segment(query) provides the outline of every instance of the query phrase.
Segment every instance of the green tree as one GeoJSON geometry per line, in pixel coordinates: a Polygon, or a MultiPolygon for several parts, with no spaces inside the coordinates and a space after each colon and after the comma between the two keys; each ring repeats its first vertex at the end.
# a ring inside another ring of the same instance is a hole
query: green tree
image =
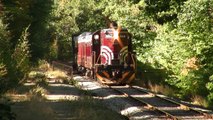
{"type": "Polygon", "coordinates": [[[205,84],[209,81],[209,77],[213,74],[212,68],[213,62],[211,61],[212,59],[210,54],[212,53],[213,34],[212,25],[212,12],[208,11],[213,7],[213,2],[208,0],[199,1],[193,0],[189,0],[183,5],[182,10],[183,12],[178,16],[179,20],[178,27],[179,25],[179,31],[180,35],[185,37],[187,41],[185,42],[184,49],[189,53],[188,58],[189,59],[193,57],[197,58],[197,63],[198,67],[195,71],[195,69],[188,70],[190,74],[186,77],[189,77],[188,81],[191,81],[191,84],[188,84],[190,90],[196,92],[194,93],[200,94],[205,96],[205,89],[206,91],[205,84]]]}
{"type": "Polygon", "coordinates": [[[88,31],[89,32],[93,32],[102,28],[104,28],[108,27],[107,24],[107,15],[106,17],[103,13],[102,14],[103,10],[100,6],[99,8],[101,2],[99,2],[95,0],[83,0],[85,1],[80,1],[78,5],[73,7],[77,7],[79,12],[78,16],[76,16],[76,22],[78,26],[80,32],[84,32],[88,31]]]}
{"type": "Polygon", "coordinates": [[[105,22],[104,15],[102,15],[101,10],[97,7],[99,3],[93,0],[86,0],[82,1],[76,0],[68,1],[70,0],[64,0],[62,1],[55,1],[52,13],[51,14],[52,18],[50,24],[51,22],[51,28],[53,29],[52,34],[52,44],[50,47],[51,51],[50,52],[52,57],[50,58],[56,58],[66,60],[70,60],[72,56],[71,39],[73,34],[76,34],[86,32],[93,32],[105,26],[105,22]]]}
{"type": "Polygon", "coordinates": [[[3,20],[6,25],[7,23],[7,30],[9,30],[10,34],[11,49],[14,49],[21,35],[23,30],[31,23],[32,19],[32,18],[29,14],[29,8],[31,5],[31,0],[2,0],[2,3],[4,7],[4,9],[3,13],[5,16],[3,20]]]}
{"type": "Polygon", "coordinates": [[[28,29],[30,27],[27,27],[23,32],[19,40],[17,45],[16,46],[13,54],[13,58],[16,62],[16,66],[17,70],[21,71],[20,72],[20,76],[18,77],[22,78],[29,72],[30,66],[30,60],[29,62],[30,55],[28,37],[29,36],[28,29]]]}
{"type": "Polygon", "coordinates": [[[52,44],[50,47],[50,57],[53,59],[65,59],[70,60],[71,58],[71,38],[72,34],[78,32],[78,27],[76,23],[76,17],[79,13],[78,7],[77,7],[80,1],[73,1],[65,0],[63,1],[56,1],[54,4],[53,10],[51,13],[52,18],[50,24],[51,25],[50,28],[53,29],[52,34],[51,32],[52,38],[52,44]]]}
{"type": "Polygon", "coordinates": [[[51,36],[50,35],[51,32],[49,23],[51,18],[50,14],[52,10],[53,1],[51,0],[37,0],[35,1],[31,1],[31,5],[29,8],[29,14],[28,14],[32,19],[29,29],[29,39],[30,49],[32,56],[31,55],[31,60],[36,61],[39,59],[42,59],[46,57],[46,56],[48,57],[50,41],[51,36]]]}
{"type": "Polygon", "coordinates": [[[12,53],[10,49],[9,34],[6,30],[6,26],[7,25],[3,24],[2,19],[4,17],[0,16],[0,93],[2,93],[6,91],[12,86],[17,85],[15,84],[19,81],[18,80],[16,72],[16,68],[13,59],[11,57],[12,53]]]}

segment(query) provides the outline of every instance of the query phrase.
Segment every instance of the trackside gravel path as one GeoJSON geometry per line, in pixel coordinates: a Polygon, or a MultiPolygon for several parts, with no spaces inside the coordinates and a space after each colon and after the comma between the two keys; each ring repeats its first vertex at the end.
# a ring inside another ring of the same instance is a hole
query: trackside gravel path
{"type": "Polygon", "coordinates": [[[12,110],[16,115],[16,120],[89,120],[87,119],[96,120],[101,120],[99,119],[108,120],[125,120],[125,117],[122,116],[117,113],[107,109],[101,105],[100,104],[102,103],[97,102],[91,98],[90,97],[88,98],[84,91],[83,91],[72,85],[61,83],[59,82],[55,79],[50,79],[47,81],[48,85],[42,88],[30,82],[26,83],[19,89],[14,94],[10,94],[8,95],[12,100],[12,110]],[[110,115],[105,117],[104,117],[106,113],[110,115]],[[36,92],[40,93],[42,94],[37,94],[36,92]]]}
{"type": "MultiPolygon", "coordinates": [[[[156,119],[172,119],[172,118],[161,112],[159,110],[153,109],[145,104],[142,103],[137,100],[133,99],[132,99],[124,94],[120,94],[120,92],[117,92],[107,86],[101,85],[95,81],[93,81],[87,78],[79,76],[75,76],[74,78],[77,82],[78,86],[79,86],[83,89],[86,90],[92,94],[95,98],[100,99],[103,101],[103,102],[108,108],[113,110],[123,115],[127,116],[130,120],[134,120],[149,119],[151,120],[156,119]]],[[[147,103],[152,102],[152,100],[155,100],[151,105],[155,104],[158,105],[163,105],[162,100],[157,100],[153,99],[156,98],[151,95],[147,96],[137,92],[133,91],[131,91],[131,89],[124,88],[127,86],[119,86],[121,90],[127,90],[126,92],[135,96],[139,97],[139,96],[144,99],[148,100],[147,103]]],[[[185,120],[185,119],[189,120],[193,119],[194,120],[210,120],[213,118],[204,118],[204,116],[196,116],[184,114],[185,115],[180,116],[180,118],[185,120]]],[[[208,116],[213,116],[213,112],[208,110],[202,109],[199,110],[204,111],[210,115],[208,116]]],[[[165,106],[170,106],[166,104],[171,103],[167,101],[164,105],[165,106]]],[[[191,112],[186,110],[185,112],[191,112]]],[[[193,108],[196,109],[198,108],[193,108]]]]}

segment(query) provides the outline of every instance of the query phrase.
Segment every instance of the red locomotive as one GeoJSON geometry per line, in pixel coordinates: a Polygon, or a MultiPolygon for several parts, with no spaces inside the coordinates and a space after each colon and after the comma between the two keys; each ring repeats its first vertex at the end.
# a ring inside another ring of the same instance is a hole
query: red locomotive
{"type": "Polygon", "coordinates": [[[84,73],[88,76],[90,76],[98,80],[102,83],[111,85],[116,84],[127,84],[131,82],[131,81],[135,79],[136,65],[136,60],[134,52],[133,54],[131,35],[128,31],[127,29],[115,28],[110,28],[108,29],[103,29],[92,33],[90,32],[86,32],[79,35],[73,37],[73,43],[75,63],[78,69],[78,71],[80,71],[84,73]]]}

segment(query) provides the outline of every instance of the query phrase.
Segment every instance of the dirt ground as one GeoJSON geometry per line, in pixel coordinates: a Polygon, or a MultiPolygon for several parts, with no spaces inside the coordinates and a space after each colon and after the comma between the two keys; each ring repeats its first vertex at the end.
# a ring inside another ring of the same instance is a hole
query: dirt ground
{"type": "Polygon", "coordinates": [[[73,117],[70,105],[71,107],[71,100],[77,100],[80,95],[81,97],[81,93],[80,90],[71,85],[61,83],[57,83],[52,81],[48,81],[48,86],[45,87],[45,89],[36,85],[35,83],[25,83],[22,87],[18,88],[15,94],[10,94],[10,98],[12,98],[12,107],[11,105],[12,110],[16,115],[16,119],[19,120],[49,120],[54,119],[67,120],[76,119],[72,117],[72,115],[73,117]],[[39,94],[36,92],[40,92],[39,94]]]}
{"type": "Polygon", "coordinates": [[[11,107],[12,111],[16,116],[16,120],[101,120],[124,120],[123,116],[104,107],[100,101],[96,100],[89,96],[83,91],[73,85],[67,84],[64,83],[55,79],[48,79],[46,85],[38,84],[31,81],[26,82],[23,86],[18,87],[16,90],[12,91],[7,95],[12,101],[11,107]]]}

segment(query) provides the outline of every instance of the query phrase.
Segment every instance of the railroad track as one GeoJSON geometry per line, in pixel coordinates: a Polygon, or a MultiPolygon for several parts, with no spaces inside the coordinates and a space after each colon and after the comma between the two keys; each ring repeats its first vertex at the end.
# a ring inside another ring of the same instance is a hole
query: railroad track
{"type": "Polygon", "coordinates": [[[204,112],[197,110],[194,109],[188,106],[170,99],[165,97],[163,97],[154,93],[141,88],[136,86],[108,86],[109,88],[114,90],[124,95],[129,98],[133,99],[146,105],[145,109],[146,108],[150,110],[154,110],[158,111],[163,114],[164,114],[169,118],[176,120],[189,119],[209,119],[213,119],[213,116],[204,112]]]}
{"type": "MultiPolygon", "coordinates": [[[[142,103],[144,108],[148,110],[149,111],[155,111],[153,112],[159,111],[157,112],[164,116],[167,116],[168,119],[180,120],[185,119],[190,119],[188,120],[194,119],[205,120],[207,119],[212,120],[213,118],[213,114],[209,114],[205,112],[195,109],[184,104],[168,98],[164,96],[157,94],[154,93],[140,87],[136,86],[109,86],[103,85],[103,87],[108,87],[106,88],[112,89],[120,94],[124,95],[126,98],[133,99],[134,101],[142,103]]],[[[65,63],[57,62],[53,62],[53,64],[52,65],[57,67],[58,68],[69,72],[67,73],[71,73],[72,67],[69,65],[65,63]]]]}

